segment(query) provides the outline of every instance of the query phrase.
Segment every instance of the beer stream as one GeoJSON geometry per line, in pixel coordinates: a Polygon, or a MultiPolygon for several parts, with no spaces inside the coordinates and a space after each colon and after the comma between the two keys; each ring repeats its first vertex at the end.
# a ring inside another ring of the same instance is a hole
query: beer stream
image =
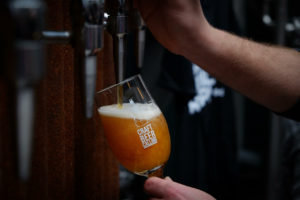
{"type": "Polygon", "coordinates": [[[118,86],[117,87],[117,100],[118,108],[121,109],[122,109],[123,105],[123,87],[124,86],[120,85],[118,86]]]}

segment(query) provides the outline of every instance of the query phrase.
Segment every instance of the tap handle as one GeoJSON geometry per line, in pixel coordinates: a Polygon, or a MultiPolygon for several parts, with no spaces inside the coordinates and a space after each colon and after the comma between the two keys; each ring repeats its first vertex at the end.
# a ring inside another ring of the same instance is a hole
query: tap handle
{"type": "Polygon", "coordinates": [[[13,0],[9,5],[10,11],[14,20],[15,30],[15,35],[17,39],[28,40],[34,40],[40,38],[41,33],[44,28],[45,21],[44,19],[45,15],[46,7],[43,1],[41,0],[13,0]]]}
{"type": "Polygon", "coordinates": [[[16,68],[13,76],[17,83],[18,84],[32,84],[42,78],[45,72],[45,66],[43,62],[44,60],[44,45],[39,39],[41,36],[43,28],[44,30],[45,5],[43,1],[37,0],[13,0],[9,5],[10,10],[14,21],[15,33],[15,42],[14,47],[17,58],[16,64],[16,68]]]}
{"type": "Polygon", "coordinates": [[[84,26],[84,37],[86,53],[90,55],[94,54],[98,51],[103,47],[103,32],[105,23],[104,20],[104,0],[82,0],[84,8],[85,23],[84,26]]]}
{"type": "Polygon", "coordinates": [[[108,0],[106,4],[106,9],[109,14],[110,15],[114,16],[121,15],[128,15],[132,2],[131,0],[108,0]]]}
{"type": "Polygon", "coordinates": [[[99,25],[103,24],[104,16],[104,0],[82,0],[83,6],[84,8],[85,22],[92,24],[99,24],[99,25]]]}

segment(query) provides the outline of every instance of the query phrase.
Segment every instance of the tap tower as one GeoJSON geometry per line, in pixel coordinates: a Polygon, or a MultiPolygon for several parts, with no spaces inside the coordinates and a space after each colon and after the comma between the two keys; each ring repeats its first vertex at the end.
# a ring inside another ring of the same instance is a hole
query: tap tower
{"type": "Polygon", "coordinates": [[[44,25],[45,4],[40,0],[15,0],[10,2],[9,7],[14,23],[14,31],[15,35],[14,44],[14,52],[16,59],[12,73],[12,75],[14,82],[16,94],[16,112],[17,128],[16,126],[18,157],[18,171],[19,177],[23,180],[27,180],[29,176],[30,168],[33,134],[34,104],[34,95],[35,97],[34,87],[43,76],[45,72],[44,56],[45,52],[43,43],[38,39],[41,35],[44,25]]]}
{"type": "Polygon", "coordinates": [[[97,54],[103,47],[103,32],[105,23],[104,18],[104,0],[82,0],[83,3],[85,20],[83,31],[84,35],[85,53],[84,70],[83,74],[85,97],[85,114],[87,118],[91,118],[93,115],[94,95],[95,95],[97,67],[97,54]]]}

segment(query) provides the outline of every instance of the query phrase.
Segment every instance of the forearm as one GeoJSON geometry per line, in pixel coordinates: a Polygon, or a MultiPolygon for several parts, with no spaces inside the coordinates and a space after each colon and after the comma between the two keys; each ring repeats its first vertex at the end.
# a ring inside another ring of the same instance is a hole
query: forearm
{"type": "Polygon", "coordinates": [[[214,28],[210,26],[204,27],[202,25],[203,30],[199,29],[198,34],[194,34],[194,41],[190,41],[187,46],[182,46],[181,54],[204,69],[213,76],[225,84],[231,87],[250,98],[274,111],[279,112],[285,111],[293,105],[298,100],[300,92],[300,53],[289,49],[265,45],[244,39],[214,28]]]}

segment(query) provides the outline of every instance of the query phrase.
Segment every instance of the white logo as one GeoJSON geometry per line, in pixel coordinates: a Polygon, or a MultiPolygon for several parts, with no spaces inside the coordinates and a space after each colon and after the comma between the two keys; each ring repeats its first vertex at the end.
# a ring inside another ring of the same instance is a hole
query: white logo
{"type": "Polygon", "coordinates": [[[144,127],[137,130],[137,132],[143,145],[144,149],[145,149],[157,143],[157,139],[153,129],[152,130],[151,124],[149,124],[144,127]]]}
{"type": "Polygon", "coordinates": [[[209,77],[209,74],[203,70],[198,66],[194,64],[193,63],[192,67],[195,83],[196,94],[195,97],[188,102],[188,106],[189,114],[194,114],[201,111],[207,104],[207,103],[211,102],[212,98],[213,97],[217,97],[221,98],[225,96],[225,89],[223,88],[213,88],[216,84],[216,80],[213,78],[209,77]]]}

